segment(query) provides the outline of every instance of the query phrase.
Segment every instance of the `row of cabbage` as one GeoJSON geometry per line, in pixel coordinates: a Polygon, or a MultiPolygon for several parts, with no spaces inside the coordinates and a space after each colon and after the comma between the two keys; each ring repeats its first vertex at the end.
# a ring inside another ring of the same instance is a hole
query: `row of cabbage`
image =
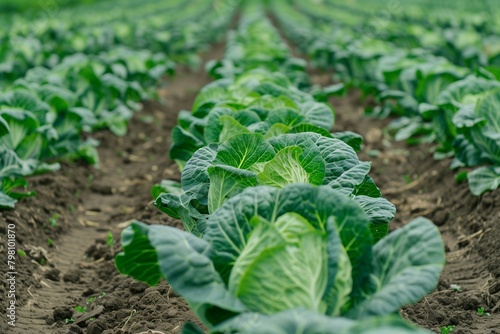
{"type": "Polygon", "coordinates": [[[83,134],[102,129],[108,129],[117,135],[125,135],[128,122],[141,107],[140,102],[154,96],[155,90],[163,76],[174,71],[175,60],[182,61],[176,54],[180,54],[192,59],[196,53],[220,36],[229,25],[229,15],[223,20],[214,9],[207,12],[206,1],[194,1],[187,5],[179,0],[176,6],[158,1],[145,1],[130,0],[124,10],[128,18],[125,27],[117,15],[115,22],[106,22],[101,6],[91,7],[82,19],[58,18],[51,20],[43,30],[24,33],[13,26],[12,31],[2,36],[8,40],[0,53],[0,66],[3,80],[0,89],[0,208],[13,208],[19,199],[35,193],[17,190],[27,186],[26,176],[56,170],[60,167],[57,161],[68,159],[82,159],[92,164],[98,164],[97,141],[83,134]],[[135,8],[141,8],[143,15],[134,15],[135,8]],[[85,22],[85,18],[92,18],[85,24],[79,24],[79,19],[85,22]],[[101,25],[97,24],[96,17],[101,17],[101,25]],[[171,23],[164,18],[177,18],[171,23]],[[160,23],[159,14],[165,15],[160,23]]]}
{"type": "MultiPolygon", "coordinates": [[[[309,0],[295,0],[297,10],[308,15],[316,22],[321,22],[330,27],[326,28],[332,30],[332,23],[336,27],[346,28],[348,35],[360,36],[378,40],[387,41],[401,48],[410,49],[424,49],[437,56],[445,57],[454,64],[475,69],[479,67],[486,67],[494,73],[499,73],[500,65],[500,38],[496,30],[477,29],[469,25],[447,25],[441,26],[426,20],[413,20],[407,17],[412,10],[398,1],[388,4],[377,12],[369,9],[373,3],[369,1],[358,0],[357,5],[341,3],[335,0],[329,0],[314,6],[309,6],[309,0]]],[[[489,28],[493,26],[492,22],[486,21],[484,26],[489,28]]]]}
{"type": "MultiPolygon", "coordinates": [[[[419,218],[387,236],[388,225],[394,214],[394,206],[383,197],[369,174],[370,164],[359,160],[355,151],[360,150],[361,138],[352,132],[329,133],[334,123],[334,111],[297,87],[308,88],[308,78],[303,61],[294,58],[256,1],[246,4],[237,31],[230,34],[224,60],[211,62],[206,68],[217,80],[204,87],[195,100],[192,110],[180,112],[178,126],[174,129],[170,154],[182,170],[181,183],[167,180],[152,188],[158,208],[173,217],[182,220],[185,231],[171,227],[134,222],[121,233],[123,250],[114,260],[120,272],[153,285],[165,277],[175,291],[184,297],[210,333],[274,334],[283,333],[353,334],[424,333],[408,324],[396,315],[401,306],[416,302],[435,287],[445,259],[442,240],[436,227],[428,220],[419,218]]],[[[189,323],[183,327],[183,334],[205,333],[199,326],[189,323]]]]}
{"type": "Polygon", "coordinates": [[[338,9],[366,17],[368,13],[372,18],[377,15],[379,19],[385,19],[388,11],[394,14],[393,10],[397,8],[397,15],[391,15],[390,20],[400,20],[409,23],[418,23],[427,26],[431,26],[444,28],[451,27],[471,29],[481,32],[488,31],[498,31],[499,27],[495,19],[495,15],[500,8],[495,0],[485,0],[472,2],[465,0],[446,0],[442,1],[422,0],[414,0],[410,2],[378,0],[369,1],[363,0],[352,0],[347,3],[341,0],[326,0],[322,1],[333,5],[338,9]]]}
{"type": "Polygon", "coordinates": [[[223,22],[214,9],[214,1],[198,1],[188,2],[176,0],[163,3],[156,0],[148,0],[140,2],[135,0],[125,0],[118,10],[112,2],[105,2],[76,10],[63,11],[54,16],[38,21],[25,16],[16,17],[7,30],[0,32],[0,84],[13,81],[24,75],[28,69],[38,66],[52,68],[60,63],[66,56],[82,53],[88,55],[95,55],[112,51],[119,54],[122,48],[137,50],[147,49],[153,53],[160,52],[168,54],[174,61],[195,61],[193,52],[199,48],[199,44],[204,44],[223,22]]]}
{"type": "MultiPolygon", "coordinates": [[[[491,67],[478,67],[474,69],[455,65],[446,58],[434,55],[431,50],[401,47],[392,42],[357,33],[355,29],[344,27],[341,31],[331,27],[326,18],[321,24],[313,17],[301,13],[285,1],[275,1],[273,4],[274,12],[289,37],[298,43],[303,51],[308,53],[321,66],[326,66],[335,69],[339,79],[348,85],[361,88],[365,94],[374,94],[380,105],[369,112],[375,116],[386,116],[391,113],[401,116],[398,120],[392,123],[390,127],[398,140],[407,140],[412,143],[436,141],[439,145],[434,153],[437,159],[453,156],[452,168],[469,167],[479,167],[467,175],[471,191],[474,195],[479,195],[486,191],[497,189],[500,184],[500,101],[500,84],[491,67]]],[[[317,5],[316,12],[321,9],[323,5],[317,5]]],[[[295,0],[303,6],[303,0],[295,0]]],[[[464,173],[460,173],[459,177],[464,177],[464,173]]]]}

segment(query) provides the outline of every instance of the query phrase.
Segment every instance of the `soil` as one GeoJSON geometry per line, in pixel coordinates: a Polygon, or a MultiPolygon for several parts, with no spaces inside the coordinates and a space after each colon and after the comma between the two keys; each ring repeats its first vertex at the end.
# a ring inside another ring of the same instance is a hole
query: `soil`
{"type": "MultiPolygon", "coordinates": [[[[180,333],[184,321],[198,321],[185,302],[163,281],[154,288],[120,275],[113,265],[113,255],[120,250],[119,233],[134,219],[150,223],[181,227],[180,222],[170,218],[153,207],[150,186],[164,178],[178,180],[180,176],[177,167],[168,157],[169,138],[179,111],[190,108],[199,89],[211,81],[203,72],[181,69],[160,93],[166,102],[146,102],[143,111],[135,116],[125,137],[118,138],[107,132],[99,132],[101,165],[100,169],[74,164],[64,164],[60,172],[31,178],[30,183],[39,195],[23,201],[14,210],[0,213],[0,252],[5,252],[5,227],[8,222],[16,225],[17,247],[28,254],[17,259],[17,324],[16,328],[6,327],[5,321],[0,322],[0,333],[99,334],[134,334],[154,330],[164,333],[180,333]],[[55,224],[50,223],[55,214],[60,215],[55,224]],[[87,309],[85,313],[74,310],[79,306],[87,309]]],[[[454,325],[456,334],[500,334],[500,230],[500,190],[477,197],[471,196],[466,183],[458,184],[449,168],[450,160],[433,161],[430,145],[411,146],[393,141],[383,129],[391,121],[365,118],[363,108],[373,102],[369,100],[361,101],[359,92],[352,91],[347,96],[330,100],[337,112],[336,131],[356,131],[365,137],[365,145],[360,158],[372,161],[372,175],[386,197],[397,206],[398,212],[391,228],[400,227],[419,215],[433,220],[440,230],[446,244],[447,262],[437,289],[418,304],[401,309],[401,314],[414,323],[438,333],[441,326],[454,325]],[[477,307],[483,307],[491,316],[478,316],[477,307]],[[460,285],[460,291],[452,291],[451,284],[460,285]]],[[[312,69],[313,83],[330,84],[331,74],[312,69]]],[[[217,45],[203,60],[221,58],[223,50],[222,45],[217,45]]],[[[3,283],[0,304],[3,318],[6,303],[3,283]]],[[[4,272],[6,264],[1,262],[0,269],[4,272]]]]}

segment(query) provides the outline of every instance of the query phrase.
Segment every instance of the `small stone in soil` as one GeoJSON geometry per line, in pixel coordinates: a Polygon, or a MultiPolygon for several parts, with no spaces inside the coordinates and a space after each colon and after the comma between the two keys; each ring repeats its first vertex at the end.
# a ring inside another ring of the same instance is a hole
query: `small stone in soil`
{"type": "Polygon", "coordinates": [[[52,269],[47,272],[46,272],[44,276],[48,279],[54,281],[59,281],[60,279],[60,271],[57,269],[52,269]]]}
{"type": "Polygon", "coordinates": [[[65,282],[78,283],[80,282],[80,271],[77,269],[70,269],[65,275],[64,273],[63,279],[65,282]]]}
{"type": "Polygon", "coordinates": [[[53,317],[55,321],[66,320],[64,319],[72,318],[73,312],[70,308],[66,307],[61,307],[63,308],[56,308],[53,313],[53,317]]]}

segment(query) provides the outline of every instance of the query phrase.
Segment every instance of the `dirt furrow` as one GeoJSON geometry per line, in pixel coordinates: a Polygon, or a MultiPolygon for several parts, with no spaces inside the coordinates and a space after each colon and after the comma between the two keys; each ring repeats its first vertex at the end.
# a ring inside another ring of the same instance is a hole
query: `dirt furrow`
{"type": "MultiPolygon", "coordinates": [[[[59,245],[54,251],[48,255],[48,261],[52,267],[40,266],[35,275],[41,277],[40,282],[41,288],[30,290],[31,297],[26,304],[18,312],[19,321],[12,333],[50,333],[53,329],[51,320],[54,315],[54,306],[63,303],[71,303],[84,292],[84,285],[81,283],[92,285],[92,269],[88,264],[84,262],[84,253],[89,244],[92,244],[96,238],[102,238],[105,233],[99,232],[91,227],[78,227],[73,229],[59,241],[59,245]],[[65,275],[61,278],[61,273],[65,275]]],[[[55,317],[64,317],[62,320],[73,318],[73,314],[65,315],[61,311],[55,317]]]]}

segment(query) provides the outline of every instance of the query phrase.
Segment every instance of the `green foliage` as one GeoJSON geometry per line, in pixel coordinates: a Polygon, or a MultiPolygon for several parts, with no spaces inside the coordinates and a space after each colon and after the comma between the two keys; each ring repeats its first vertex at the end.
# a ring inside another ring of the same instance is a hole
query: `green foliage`
{"type": "Polygon", "coordinates": [[[87,307],[83,306],[77,306],[76,308],[75,306],[75,311],[81,313],[86,313],[87,311],[87,307]]]}
{"type": "Polygon", "coordinates": [[[57,226],[57,222],[59,218],[59,214],[54,214],[49,220],[49,222],[51,226],[51,227],[55,227],[57,226]]]}
{"type": "Polygon", "coordinates": [[[478,195],[498,188],[499,147],[500,129],[498,125],[499,93],[498,72],[500,55],[500,39],[483,34],[486,22],[480,23],[480,29],[474,24],[457,25],[451,22],[444,24],[440,21],[425,24],[431,15],[442,12],[429,9],[419,20],[403,14],[399,5],[384,7],[378,2],[363,0],[346,4],[336,0],[327,0],[313,4],[305,0],[296,0],[292,3],[282,0],[272,1],[273,11],[288,37],[293,41],[320,66],[334,68],[337,76],[347,87],[355,86],[361,89],[365,95],[374,95],[380,105],[372,109],[371,115],[382,117],[392,113],[400,117],[388,126],[396,140],[403,140],[410,144],[438,142],[435,157],[439,159],[455,156],[452,168],[482,166],[478,170],[470,173],[468,178],[472,194],[478,195]],[[391,11],[391,21],[383,22],[373,19],[370,7],[378,8],[384,12],[391,11]]]}
{"type": "Polygon", "coordinates": [[[485,312],[485,307],[479,307],[477,310],[477,314],[480,316],[490,316],[491,314],[487,312],[485,312]]]}
{"type": "Polygon", "coordinates": [[[20,249],[18,249],[17,252],[18,255],[22,257],[26,257],[27,256],[26,252],[20,249]]]}
{"type": "Polygon", "coordinates": [[[106,242],[108,247],[111,249],[112,249],[115,243],[115,241],[113,235],[111,231],[108,231],[107,234],[106,242]]]}
{"type": "MultiPolygon", "coordinates": [[[[212,10],[212,3],[200,0],[193,1],[186,5],[182,0],[173,0],[168,2],[123,0],[118,7],[112,1],[100,1],[88,6],[81,6],[76,17],[73,10],[65,10],[60,3],[46,9],[47,3],[37,2],[33,10],[39,14],[34,21],[33,15],[0,15],[0,122],[0,208],[13,208],[19,199],[36,194],[28,190],[24,177],[57,170],[60,165],[54,161],[81,160],[98,167],[99,159],[96,147],[99,143],[90,137],[89,132],[107,129],[119,136],[126,135],[129,120],[141,107],[140,101],[156,97],[156,87],[165,75],[174,73],[175,63],[196,63],[195,53],[219,37],[229,23],[233,10],[228,10],[223,17],[212,10]]],[[[11,10],[33,6],[32,0],[9,2],[11,10]]],[[[77,3],[95,2],[83,0],[77,3]]]]}
{"type": "MultiPolygon", "coordinates": [[[[15,2],[7,0],[0,0],[0,12],[3,13],[17,12],[32,11],[39,11],[44,10],[44,5],[39,2],[41,1],[35,0],[16,0],[15,2]]],[[[92,4],[98,1],[95,0],[73,0],[69,2],[58,2],[58,6],[64,6],[64,8],[70,6],[88,4],[92,4]]]]}
{"type": "MultiPolygon", "coordinates": [[[[313,89],[309,95],[304,63],[293,59],[290,52],[264,14],[258,1],[247,2],[238,30],[230,36],[224,59],[207,65],[207,69],[217,80],[203,89],[197,97],[190,112],[182,111],[179,115],[179,125],[173,130],[170,154],[182,171],[181,182],[164,181],[150,190],[158,207],[171,216],[182,220],[186,230],[134,222],[122,232],[123,251],[114,258],[120,272],[152,285],[164,278],[184,298],[211,333],[399,333],[422,333],[394,315],[403,306],[417,301],[435,288],[445,260],[443,242],[436,227],[424,218],[419,218],[388,235],[388,223],[394,216],[395,207],[382,197],[380,191],[369,176],[370,163],[360,161],[356,154],[361,148],[363,138],[351,132],[329,134],[334,120],[331,108],[315,99],[326,100],[329,95],[340,93],[345,87],[337,86],[321,91],[313,89]]],[[[192,324],[185,324],[183,334],[200,334],[204,331],[192,324]]],[[[448,83],[449,76],[443,73],[443,77],[432,81],[439,88],[448,83]]],[[[420,73],[410,72],[407,83],[418,84],[420,73]]],[[[436,88],[419,92],[423,98],[436,95],[436,88]]],[[[371,64],[358,63],[351,69],[371,68],[371,64]]],[[[372,45],[379,51],[388,50],[382,45],[372,45]]]]}
{"type": "MultiPolygon", "coordinates": [[[[388,230],[387,224],[394,218],[395,207],[381,196],[380,191],[368,175],[370,164],[359,160],[354,150],[341,140],[325,137],[316,133],[305,132],[301,133],[277,135],[267,140],[261,134],[237,134],[219,145],[213,144],[197,151],[184,167],[181,178],[181,184],[173,187],[168,183],[154,203],[162,210],[175,218],[181,218],[187,230],[199,235],[204,233],[205,216],[214,212],[228,199],[235,196],[246,188],[258,185],[265,185],[282,188],[289,184],[306,183],[317,185],[326,185],[356,199],[370,217],[374,234],[377,240],[385,235],[388,230]]],[[[159,186],[154,187],[155,194],[159,193],[159,186]]]]}
{"type": "Polygon", "coordinates": [[[448,326],[444,326],[440,327],[441,334],[448,334],[454,331],[455,327],[455,326],[450,325],[448,326]]]}

